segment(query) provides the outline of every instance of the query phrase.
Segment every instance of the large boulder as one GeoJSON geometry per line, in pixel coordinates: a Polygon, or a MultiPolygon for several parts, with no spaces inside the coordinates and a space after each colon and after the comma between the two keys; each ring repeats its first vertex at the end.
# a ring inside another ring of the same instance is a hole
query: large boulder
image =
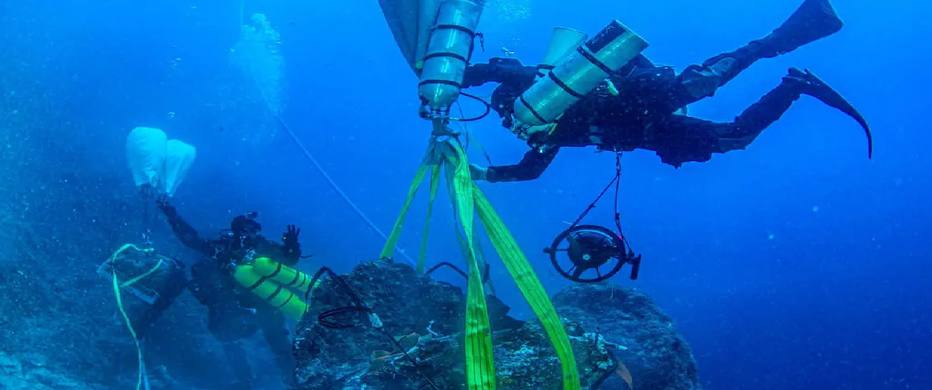
{"type": "MultiPolygon", "coordinates": [[[[339,278],[346,283],[325,277],[311,299],[311,310],[298,325],[295,342],[297,389],[431,389],[465,389],[463,333],[465,298],[461,288],[416,273],[410,266],[389,261],[375,261],[361,264],[350,273],[339,278]],[[359,304],[371,308],[377,318],[355,309],[359,304]]],[[[676,390],[699,389],[695,365],[687,343],[676,332],[671,321],[644,295],[636,291],[603,285],[577,285],[565,289],[554,298],[554,303],[565,324],[575,354],[583,389],[627,389],[629,380],[639,390],[676,390]]],[[[560,364],[550,343],[537,321],[520,321],[509,316],[509,308],[495,297],[488,296],[493,335],[497,386],[501,389],[561,389],[560,364]]]]}
{"type": "MultiPolygon", "coordinates": [[[[671,319],[665,314],[644,294],[634,290],[603,284],[589,285],[574,285],[558,293],[552,300],[561,316],[572,320],[587,329],[597,330],[611,347],[615,356],[630,373],[634,388],[641,390],[692,390],[700,388],[695,362],[688,344],[677,332],[671,319]]],[[[624,389],[628,386],[616,375],[604,382],[603,389],[624,389]]]]}
{"type": "MultiPolygon", "coordinates": [[[[412,389],[431,388],[428,382],[440,389],[465,389],[463,334],[465,298],[460,288],[419,275],[409,266],[388,261],[362,263],[344,278],[349,289],[328,278],[316,289],[311,301],[312,309],[298,326],[295,344],[297,362],[296,381],[300,389],[412,389]],[[364,312],[340,310],[351,306],[354,302],[350,289],[379,317],[382,327],[378,330],[364,312]]],[[[488,299],[492,327],[498,389],[560,389],[560,366],[551,345],[536,321],[523,322],[508,316],[509,308],[491,295],[488,299]]],[[[593,388],[614,371],[615,364],[606,345],[594,334],[574,325],[569,330],[584,388],[593,388]]]]}

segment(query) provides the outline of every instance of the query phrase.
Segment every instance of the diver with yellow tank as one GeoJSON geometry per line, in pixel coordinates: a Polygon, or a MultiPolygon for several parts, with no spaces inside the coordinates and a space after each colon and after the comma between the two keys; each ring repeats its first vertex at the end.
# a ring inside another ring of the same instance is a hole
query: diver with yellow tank
{"type": "Polygon", "coordinates": [[[615,21],[590,41],[585,42],[585,34],[568,29],[556,29],[549,53],[539,66],[525,66],[515,59],[493,58],[489,63],[472,65],[465,72],[462,87],[474,87],[490,82],[500,83],[493,93],[491,105],[503,118],[503,124],[532,147],[516,165],[484,167],[472,166],[473,179],[494,182],[530,180],[539,177],[552,161],[561,147],[595,146],[602,150],[617,152],[645,149],[655,151],[663,162],[678,167],[686,162],[705,162],[714,154],[744,149],[766,128],[778,119],[802,95],[811,96],[853,118],[867,134],[869,157],[872,149],[870,129],[866,121],[856,109],[837,92],[810,72],[791,68],[778,85],[730,122],[722,124],[680,114],[686,106],[709,96],[759,59],[776,57],[839,31],[843,25],[828,0],[805,0],[792,16],[770,34],[731,52],[718,55],[676,74],[672,68],[655,65],[642,55],[630,56],[644,48],[644,44],[633,36],[623,45],[618,44],[628,29],[615,21]],[[605,44],[628,46],[605,52],[605,44]]]}
{"type": "Polygon", "coordinates": [[[293,268],[301,258],[299,239],[300,229],[290,224],[283,234],[281,245],[260,235],[261,226],[256,220],[257,214],[253,212],[235,217],[231,222],[230,230],[222,233],[219,238],[211,240],[203,239],[192,226],[183,219],[165,197],[160,197],[156,204],[167,218],[174,233],[183,244],[205,256],[192,266],[189,289],[198,301],[208,307],[208,329],[221,343],[235,378],[232,388],[247,389],[251,387],[252,373],[245,350],[237,342],[261,330],[272,352],[285,384],[293,381],[294,362],[290,332],[286,326],[286,317],[299,320],[308,307],[303,299],[311,285],[309,276],[293,268]]]}

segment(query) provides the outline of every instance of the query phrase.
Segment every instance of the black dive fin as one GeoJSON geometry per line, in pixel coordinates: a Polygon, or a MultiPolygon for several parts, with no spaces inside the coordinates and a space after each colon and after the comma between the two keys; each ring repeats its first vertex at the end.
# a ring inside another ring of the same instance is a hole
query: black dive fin
{"type": "Polygon", "coordinates": [[[872,159],[873,145],[873,141],[870,127],[865,118],[840,94],[814,74],[807,69],[804,72],[796,68],[789,68],[789,77],[802,81],[805,85],[803,93],[816,98],[822,102],[841,111],[852,118],[864,129],[867,139],[868,153],[868,157],[872,159]]]}

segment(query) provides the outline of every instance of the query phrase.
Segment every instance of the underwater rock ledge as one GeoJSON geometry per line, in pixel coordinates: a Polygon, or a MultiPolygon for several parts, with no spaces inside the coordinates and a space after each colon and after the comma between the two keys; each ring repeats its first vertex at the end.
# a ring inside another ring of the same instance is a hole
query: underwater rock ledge
{"type": "MultiPolygon", "coordinates": [[[[295,379],[296,389],[429,389],[428,381],[440,389],[465,389],[463,336],[465,296],[461,288],[418,274],[408,265],[390,261],[373,261],[360,264],[351,273],[341,276],[350,289],[325,276],[311,299],[311,309],[297,328],[294,347],[297,364],[295,379]],[[350,310],[355,300],[349,290],[377,314],[383,328],[376,330],[366,313],[350,310]]],[[[643,294],[615,287],[580,285],[570,287],[557,295],[554,302],[566,325],[578,364],[582,389],[626,389],[622,376],[629,369],[637,389],[699,389],[695,365],[686,343],[673,329],[669,318],[658,310],[643,294]],[[625,363],[619,366],[616,356],[625,363]]],[[[547,337],[536,320],[520,321],[508,315],[510,308],[493,296],[488,296],[488,305],[493,337],[497,383],[499,389],[560,389],[560,365],[547,337]]]]}

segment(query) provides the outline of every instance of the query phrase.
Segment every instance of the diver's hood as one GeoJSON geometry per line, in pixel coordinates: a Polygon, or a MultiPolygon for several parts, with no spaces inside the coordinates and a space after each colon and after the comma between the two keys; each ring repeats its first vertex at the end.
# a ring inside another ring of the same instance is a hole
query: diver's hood
{"type": "MultiPolygon", "coordinates": [[[[423,59],[426,52],[430,34],[430,30],[435,21],[440,5],[445,0],[379,0],[385,19],[403,55],[416,75],[420,75],[423,59]]],[[[480,5],[484,5],[485,0],[473,0],[480,5]]]]}
{"type": "Polygon", "coordinates": [[[254,235],[261,231],[261,225],[256,221],[257,213],[255,212],[251,212],[246,214],[235,217],[231,222],[231,229],[234,234],[238,236],[241,235],[254,235]]]}

